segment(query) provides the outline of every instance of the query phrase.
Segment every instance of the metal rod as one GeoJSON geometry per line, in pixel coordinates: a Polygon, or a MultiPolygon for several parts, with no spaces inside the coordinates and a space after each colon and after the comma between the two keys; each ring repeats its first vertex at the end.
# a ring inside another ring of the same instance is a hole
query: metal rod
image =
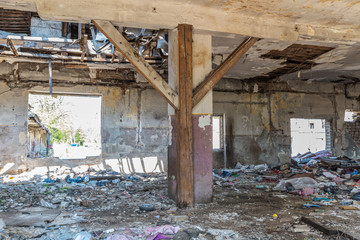
{"type": "Polygon", "coordinates": [[[52,94],[52,63],[50,58],[49,63],[49,90],[51,96],[52,94]]]}
{"type": "Polygon", "coordinates": [[[81,39],[82,35],[82,24],[80,23],[78,23],[78,39],[81,39]]]}
{"type": "Polygon", "coordinates": [[[227,158],[226,143],[226,121],[225,114],[224,112],[222,117],[223,133],[223,142],[224,164],[224,169],[228,168],[227,167],[227,158]]]}

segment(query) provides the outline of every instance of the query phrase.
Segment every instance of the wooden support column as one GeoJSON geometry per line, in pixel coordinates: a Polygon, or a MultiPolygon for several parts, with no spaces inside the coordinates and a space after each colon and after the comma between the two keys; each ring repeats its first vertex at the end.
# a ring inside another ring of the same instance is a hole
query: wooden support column
{"type": "Polygon", "coordinates": [[[192,26],[190,25],[182,24],[178,26],[178,85],[179,107],[176,111],[176,147],[177,159],[176,163],[177,171],[176,170],[177,188],[176,193],[179,207],[193,206],[194,202],[193,164],[193,151],[192,116],[192,98],[193,86],[192,82],[193,78],[192,71],[192,26]]]}

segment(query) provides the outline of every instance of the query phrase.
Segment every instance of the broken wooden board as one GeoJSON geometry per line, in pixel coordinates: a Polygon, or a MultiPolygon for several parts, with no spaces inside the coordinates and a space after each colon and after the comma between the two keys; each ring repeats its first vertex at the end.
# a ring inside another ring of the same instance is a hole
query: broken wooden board
{"type": "Polygon", "coordinates": [[[315,229],[320,231],[326,235],[333,236],[340,236],[346,238],[344,239],[353,240],[360,240],[358,237],[355,237],[343,232],[339,230],[328,229],[328,228],[320,224],[309,218],[303,217],[301,217],[301,221],[312,227],[316,228],[315,229]]]}

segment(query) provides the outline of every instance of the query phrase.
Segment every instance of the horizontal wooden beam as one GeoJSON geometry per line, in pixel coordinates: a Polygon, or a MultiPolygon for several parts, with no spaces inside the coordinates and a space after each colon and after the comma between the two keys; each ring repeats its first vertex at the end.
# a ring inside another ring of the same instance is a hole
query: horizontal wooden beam
{"type": "Polygon", "coordinates": [[[93,23],[108,39],[132,64],[145,79],[160,93],[175,110],[178,109],[178,95],[168,84],[152,66],[148,63],[145,60],[138,52],[124,37],[113,25],[111,22],[107,21],[97,20],[92,20],[93,23]]]}
{"type": "Polygon", "coordinates": [[[238,61],[258,40],[258,38],[251,37],[247,39],[234,50],[228,57],[215,71],[211,72],[209,76],[195,89],[193,96],[192,103],[193,107],[195,107],[203,98],[221,79],[238,61]]]}

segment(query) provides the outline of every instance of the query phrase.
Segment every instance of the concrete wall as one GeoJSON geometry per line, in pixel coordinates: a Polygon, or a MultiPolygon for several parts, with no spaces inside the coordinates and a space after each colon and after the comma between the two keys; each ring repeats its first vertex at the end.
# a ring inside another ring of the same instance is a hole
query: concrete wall
{"type": "Polygon", "coordinates": [[[10,90],[4,81],[0,81],[0,153],[1,167],[6,165],[11,166],[15,165],[19,166],[25,162],[27,153],[27,120],[28,116],[27,111],[27,91],[23,89],[18,89],[10,90]]]}
{"type": "Polygon", "coordinates": [[[146,88],[127,88],[119,87],[74,85],[67,87],[54,86],[53,93],[98,95],[102,95],[102,153],[100,157],[90,158],[83,160],[36,159],[27,159],[28,144],[27,135],[27,109],[29,93],[48,92],[48,87],[21,87],[8,88],[8,82],[0,81],[0,166],[3,167],[5,163],[10,162],[15,164],[14,169],[24,164],[26,168],[44,165],[49,166],[72,166],[84,164],[91,165],[100,165],[104,168],[111,168],[118,171],[126,171],[149,172],[155,169],[164,171],[167,167],[167,153],[168,125],[167,104],[155,90],[146,88]]]}
{"type": "MultiPolygon", "coordinates": [[[[29,92],[48,92],[48,76],[47,61],[35,63],[8,63],[4,62],[0,64],[0,168],[7,163],[13,163],[22,169],[42,165],[51,166],[101,165],[103,169],[110,167],[118,171],[140,171],[167,170],[168,132],[168,120],[167,105],[160,95],[147,84],[136,82],[136,75],[132,69],[124,69],[104,70],[84,68],[74,68],[70,65],[55,63],[53,67],[54,92],[74,94],[102,95],[102,156],[81,160],[37,159],[27,159],[27,105],[29,92]]],[[[233,167],[237,161],[248,164],[266,163],[273,165],[289,162],[291,149],[290,118],[312,118],[325,119],[332,124],[332,150],[339,155],[345,154],[350,157],[360,157],[360,151],[349,134],[345,132],[344,121],[345,108],[359,111],[360,84],[348,85],[337,83],[322,83],[298,81],[278,82],[244,82],[239,80],[223,79],[216,86],[213,93],[214,114],[226,113],[226,135],[228,166],[233,167]]],[[[214,167],[223,167],[223,152],[214,152],[214,167]]]]}
{"type": "Polygon", "coordinates": [[[40,18],[35,17],[31,17],[31,36],[44,37],[62,37],[62,22],[50,21],[45,21],[40,18]]]}
{"type": "MultiPolygon", "coordinates": [[[[359,156],[357,147],[352,144],[352,138],[344,131],[344,116],[346,108],[359,109],[359,103],[355,96],[347,96],[347,86],[341,84],[323,83],[290,82],[276,83],[246,83],[236,80],[229,80],[223,79],[215,89],[214,96],[214,113],[226,113],[226,133],[228,166],[232,167],[238,162],[245,164],[258,164],[266,162],[271,165],[278,165],[290,161],[291,147],[290,118],[326,119],[331,123],[333,132],[332,137],[332,150],[339,155],[345,154],[351,157],[359,156]]],[[[223,154],[215,153],[213,163],[221,166],[223,159],[223,154]]]]}

